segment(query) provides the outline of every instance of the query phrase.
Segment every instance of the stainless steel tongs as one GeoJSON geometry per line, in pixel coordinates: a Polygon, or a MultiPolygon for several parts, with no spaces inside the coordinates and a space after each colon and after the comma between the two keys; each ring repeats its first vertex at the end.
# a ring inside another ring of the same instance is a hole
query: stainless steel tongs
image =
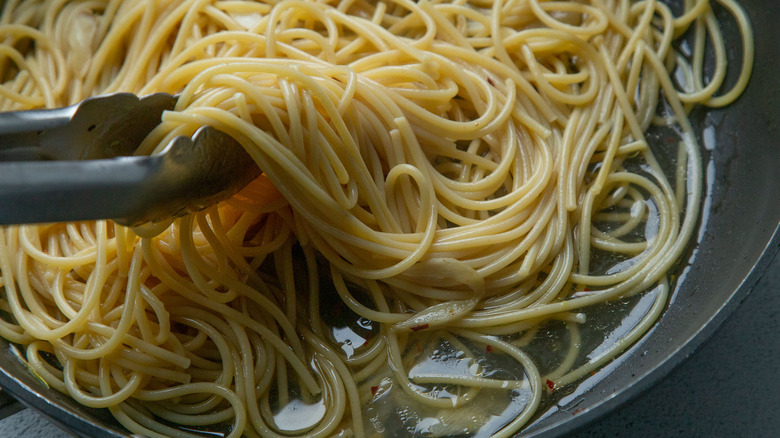
{"type": "Polygon", "coordinates": [[[260,173],[255,164],[238,142],[228,135],[211,127],[202,127],[192,138],[176,137],[161,154],[153,156],[131,156],[145,137],[160,123],[163,111],[174,109],[177,97],[161,93],[140,98],[128,92],[86,99],[77,105],[56,109],[0,113],[0,225],[103,219],[112,219],[123,225],[131,226],[160,221],[203,209],[237,192],[260,173]]]}

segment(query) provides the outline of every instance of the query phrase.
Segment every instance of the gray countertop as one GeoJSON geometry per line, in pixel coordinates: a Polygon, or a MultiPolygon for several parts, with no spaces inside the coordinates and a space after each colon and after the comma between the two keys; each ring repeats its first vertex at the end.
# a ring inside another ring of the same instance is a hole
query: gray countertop
{"type": "MultiPolygon", "coordinates": [[[[573,434],[572,438],[656,436],[661,437],[681,436],[686,437],[776,437],[780,432],[780,337],[780,256],[770,266],[751,294],[715,334],[688,360],[645,394],[573,434]]],[[[27,409],[0,421],[0,437],[33,438],[69,438],[68,434],[61,431],[33,411],[27,409]]]]}

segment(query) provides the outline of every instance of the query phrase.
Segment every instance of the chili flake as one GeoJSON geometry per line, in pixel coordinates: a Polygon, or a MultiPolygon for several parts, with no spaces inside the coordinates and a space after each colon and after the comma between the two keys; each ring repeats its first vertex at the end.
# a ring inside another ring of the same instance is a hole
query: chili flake
{"type": "Polygon", "coordinates": [[[411,327],[411,331],[415,332],[427,329],[429,328],[429,324],[424,324],[420,325],[411,327]]]}

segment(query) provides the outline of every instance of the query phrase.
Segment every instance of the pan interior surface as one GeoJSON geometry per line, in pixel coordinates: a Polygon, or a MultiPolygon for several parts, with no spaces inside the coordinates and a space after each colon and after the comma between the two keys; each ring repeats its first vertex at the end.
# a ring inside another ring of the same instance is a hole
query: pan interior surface
{"type": "MultiPolygon", "coordinates": [[[[696,246],[687,254],[688,262],[680,271],[676,290],[662,318],[636,345],[567,394],[563,394],[556,405],[539,414],[520,436],[559,436],[607,412],[645,389],[693,352],[698,345],[720,325],[727,315],[746,295],[780,245],[777,228],[780,217],[780,180],[777,176],[780,162],[777,146],[778,89],[776,73],[780,67],[780,50],[776,43],[780,38],[776,24],[780,22],[780,13],[770,0],[741,0],[750,17],[756,37],[756,61],[751,82],[744,95],[735,103],[725,109],[696,113],[701,140],[705,148],[705,205],[696,246]]],[[[82,437],[125,437],[126,433],[107,412],[85,408],[76,404],[70,398],[42,385],[17,358],[16,349],[0,339],[0,385],[17,398],[82,437]]],[[[727,24],[726,39],[735,48],[738,44],[738,35],[727,24]]]]}

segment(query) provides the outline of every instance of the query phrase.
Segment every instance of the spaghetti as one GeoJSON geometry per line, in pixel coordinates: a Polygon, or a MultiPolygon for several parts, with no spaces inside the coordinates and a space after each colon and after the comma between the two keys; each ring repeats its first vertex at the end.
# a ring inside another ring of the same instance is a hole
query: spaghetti
{"type": "Polygon", "coordinates": [[[265,173],[229,201],[158,227],[156,237],[106,221],[9,227],[0,230],[1,336],[24,347],[30,368],[46,383],[88,407],[106,408],[130,432],[152,437],[190,437],[213,431],[233,436],[305,436],[406,434],[512,436],[531,419],[551,391],[576,382],[619,354],[647,331],[666,306],[670,282],[667,273],[681,257],[695,228],[701,194],[701,158],[687,114],[694,105],[723,106],[737,98],[749,79],[753,53],[750,25],[734,0],[717,0],[737,21],[744,42],[741,75],[723,92],[727,61],[718,23],[708,0],[685,0],[680,12],[655,0],[523,1],[229,1],[7,0],[0,15],[0,106],[4,111],[68,105],[94,95],[119,92],[179,94],[178,102],[138,149],[137,154],[158,154],[172,138],[210,124],[237,139],[265,173]],[[589,351],[590,309],[618,300],[637,302],[642,315],[620,337],[589,351]],[[674,145],[659,159],[645,136],[651,128],[674,132],[674,145]],[[690,37],[690,57],[672,47],[686,32],[690,37]],[[706,75],[705,56],[710,46],[715,58],[713,73],[706,75]],[[551,360],[536,354],[558,350],[551,360]],[[563,336],[548,340],[558,326],[563,336]]]}

